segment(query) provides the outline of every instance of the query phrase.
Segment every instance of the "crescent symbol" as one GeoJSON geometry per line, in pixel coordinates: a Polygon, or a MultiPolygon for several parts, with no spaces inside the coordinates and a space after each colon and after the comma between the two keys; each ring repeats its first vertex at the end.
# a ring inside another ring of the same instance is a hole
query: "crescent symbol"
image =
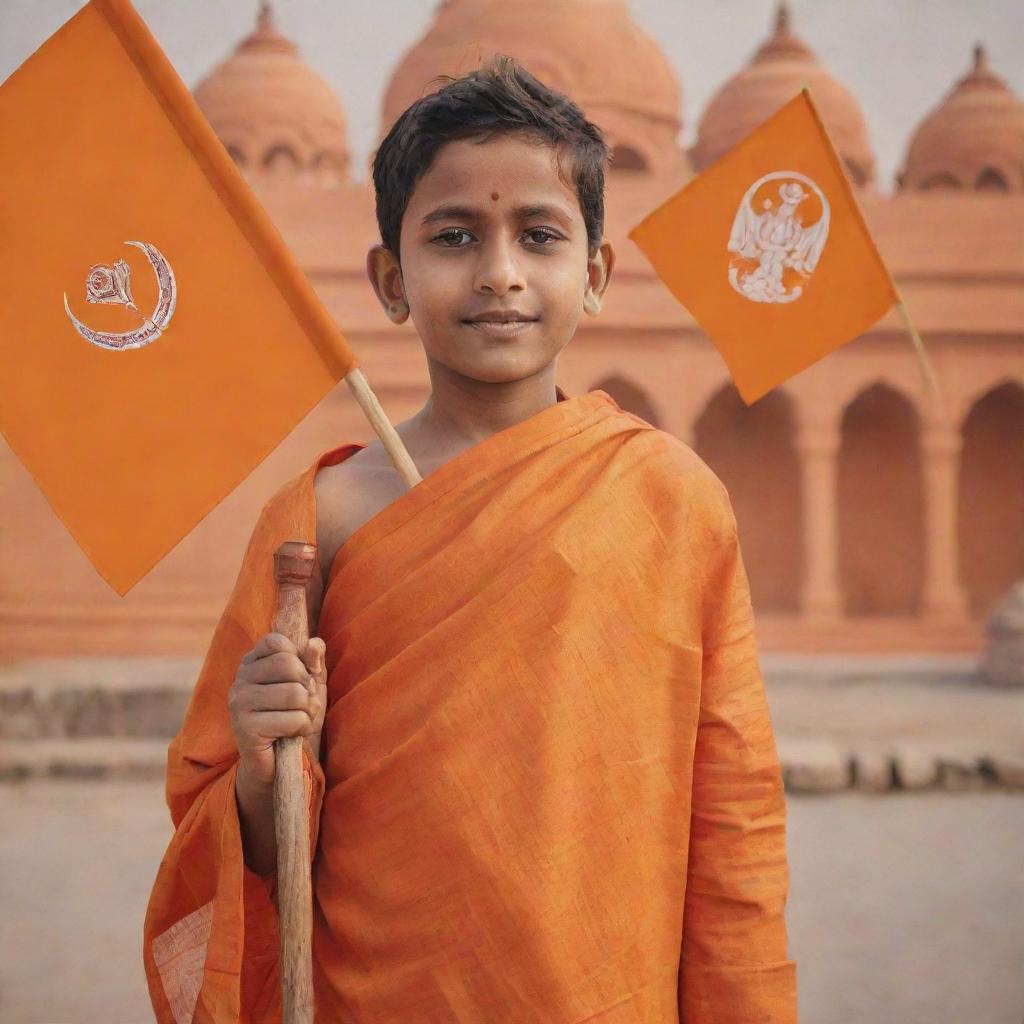
{"type": "Polygon", "coordinates": [[[176,281],[170,265],[157,248],[149,243],[138,241],[126,241],[125,244],[135,246],[144,252],[156,275],[159,288],[159,293],[154,313],[135,330],[121,333],[112,333],[95,331],[79,320],[71,311],[66,293],[64,293],[64,306],[67,314],[76,331],[89,342],[108,350],[121,350],[141,348],[156,340],[166,328],[174,312],[176,304],[176,281]]]}

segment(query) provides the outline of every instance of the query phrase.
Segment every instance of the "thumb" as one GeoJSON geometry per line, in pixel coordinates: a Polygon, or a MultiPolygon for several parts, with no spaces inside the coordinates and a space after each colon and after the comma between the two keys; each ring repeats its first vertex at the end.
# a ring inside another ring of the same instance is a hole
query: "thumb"
{"type": "Polygon", "coordinates": [[[319,677],[325,673],[325,663],[326,645],[324,640],[319,637],[313,637],[308,640],[305,650],[303,660],[307,668],[313,676],[319,677]]]}

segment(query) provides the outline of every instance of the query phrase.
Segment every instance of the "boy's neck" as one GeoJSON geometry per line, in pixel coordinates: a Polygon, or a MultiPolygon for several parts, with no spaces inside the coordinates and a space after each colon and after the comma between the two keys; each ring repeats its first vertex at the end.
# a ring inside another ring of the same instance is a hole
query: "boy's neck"
{"type": "Polygon", "coordinates": [[[422,408],[412,419],[418,439],[431,450],[442,452],[460,449],[479,442],[502,430],[525,420],[557,402],[554,374],[556,368],[552,364],[534,376],[516,381],[495,384],[454,377],[443,373],[432,373],[432,393],[422,408]]]}

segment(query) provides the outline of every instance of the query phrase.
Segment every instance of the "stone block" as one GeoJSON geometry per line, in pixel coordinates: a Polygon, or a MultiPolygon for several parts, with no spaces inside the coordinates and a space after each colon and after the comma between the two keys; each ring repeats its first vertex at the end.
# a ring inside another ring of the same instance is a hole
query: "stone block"
{"type": "Polygon", "coordinates": [[[936,785],[938,773],[936,756],[934,752],[919,746],[908,744],[897,744],[893,749],[893,762],[895,774],[896,789],[915,790],[931,788],[936,785]]]}
{"type": "Polygon", "coordinates": [[[990,617],[987,624],[988,641],[983,664],[983,676],[989,684],[1008,687],[1024,687],[1024,579],[1016,583],[990,617]]]}
{"type": "Polygon", "coordinates": [[[1016,753],[1002,753],[988,756],[984,760],[990,769],[997,783],[1002,786],[1014,789],[1024,789],[1024,754],[1016,753]]]}
{"type": "Polygon", "coordinates": [[[967,756],[962,754],[942,753],[937,760],[937,781],[940,788],[951,791],[970,791],[991,788],[991,781],[986,775],[984,758],[967,756]]]}
{"type": "Polygon", "coordinates": [[[859,749],[853,754],[854,767],[851,780],[855,789],[870,792],[886,792],[894,788],[893,770],[892,765],[893,758],[887,750],[867,748],[859,749]]]}
{"type": "Polygon", "coordinates": [[[814,737],[776,736],[776,742],[781,764],[784,784],[788,792],[834,792],[847,788],[849,781],[849,763],[839,746],[829,739],[814,737]]]}

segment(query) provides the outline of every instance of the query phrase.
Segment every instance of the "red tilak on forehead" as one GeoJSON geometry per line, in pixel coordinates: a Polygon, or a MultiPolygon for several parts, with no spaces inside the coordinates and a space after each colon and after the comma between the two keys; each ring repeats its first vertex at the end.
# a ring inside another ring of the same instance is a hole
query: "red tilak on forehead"
{"type": "Polygon", "coordinates": [[[499,199],[499,194],[496,192],[492,192],[491,196],[492,200],[496,200],[495,201],[499,199]]]}

